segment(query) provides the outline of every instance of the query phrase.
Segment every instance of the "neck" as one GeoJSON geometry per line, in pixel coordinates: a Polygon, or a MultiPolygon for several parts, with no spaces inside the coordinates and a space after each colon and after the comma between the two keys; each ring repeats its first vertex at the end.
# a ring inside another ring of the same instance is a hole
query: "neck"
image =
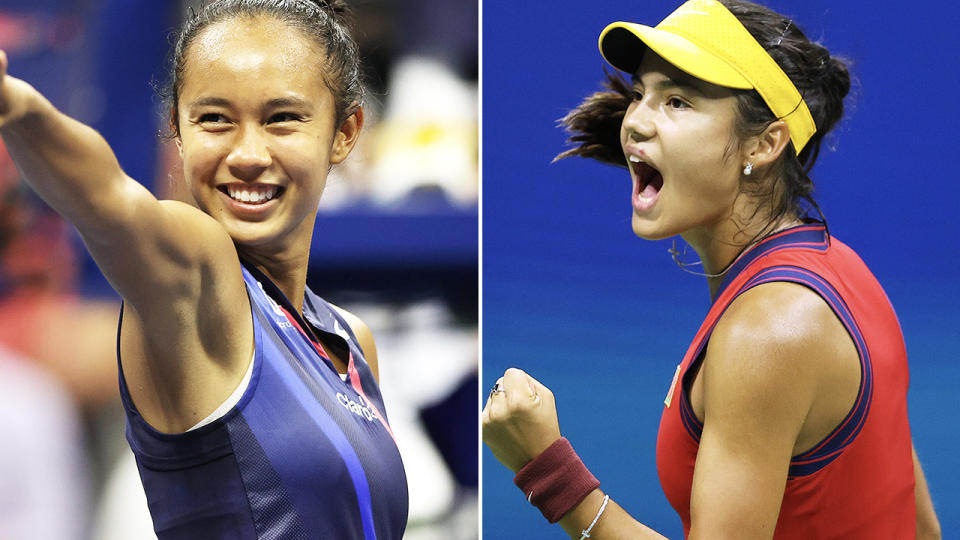
{"type": "Polygon", "coordinates": [[[302,314],[311,243],[315,217],[311,219],[305,219],[293,230],[278,239],[253,245],[236,245],[239,256],[252,265],[269,278],[291,303],[298,313],[302,314]]]}
{"type": "Polygon", "coordinates": [[[680,235],[696,251],[700,258],[707,278],[711,299],[714,299],[729,270],[740,256],[769,235],[800,224],[800,219],[793,215],[787,215],[771,223],[769,219],[757,219],[744,223],[732,217],[710,228],[693,230],[680,235]]]}
{"type": "Polygon", "coordinates": [[[259,254],[250,252],[238,246],[238,252],[243,259],[252,264],[275,284],[291,303],[298,313],[302,313],[306,284],[309,252],[305,252],[297,256],[279,257],[264,256],[259,254]]]}

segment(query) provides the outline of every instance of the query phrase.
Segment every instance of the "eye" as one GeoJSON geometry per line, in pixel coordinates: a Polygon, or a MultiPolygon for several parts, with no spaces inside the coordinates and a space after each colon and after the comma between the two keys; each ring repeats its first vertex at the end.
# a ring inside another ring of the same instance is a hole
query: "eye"
{"type": "Polygon", "coordinates": [[[690,108],[689,103],[677,97],[672,97],[667,102],[670,107],[674,109],[686,109],[690,108]]]}
{"type": "Polygon", "coordinates": [[[289,112],[280,112],[272,115],[269,119],[268,123],[298,122],[302,121],[303,117],[295,113],[289,112]]]}
{"type": "Polygon", "coordinates": [[[638,101],[642,100],[643,96],[643,92],[637,89],[633,89],[631,93],[633,101],[638,101]]]}
{"type": "Polygon", "coordinates": [[[200,116],[197,123],[226,123],[228,120],[224,115],[217,113],[205,113],[200,116]]]}

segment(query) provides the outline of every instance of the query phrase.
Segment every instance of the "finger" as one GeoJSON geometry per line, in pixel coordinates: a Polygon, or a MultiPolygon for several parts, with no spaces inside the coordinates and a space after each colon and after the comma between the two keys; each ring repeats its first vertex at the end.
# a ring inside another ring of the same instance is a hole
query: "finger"
{"type": "Polygon", "coordinates": [[[497,382],[502,388],[498,391],[491,391],[488,397],[488,415],[491,420],[502,416],[506,406],[507,397],[507,393],[506,389],[503,385],[501,378],[497,382]]]}
{"type": "Polygon", "coordinates": [[[6,74],[7,70],[8,61],[6,53],[4,50],[0,49],[0,82],[6,74]]]}
{"type": "Polygon", "coordinates": [[[522,396],[534,399],[537,394],[537,386],[541,384],[535,379],[524,371],[517,368],[512,368],[504,374],[505,386],[513,390],[518,396],[522,396]]]}
{"type": "Polygon", "coordinates": [[[530,382],[532,391],[537,394],[543,394],[552,392],[546,386],[539,381],[531,377],[530,382]]]}
{"type": "Polygon", "coordinates": [[[495,394],[503,391],[503,377],[499,377],[489,391],[488,395],[488,399],[495,394]]]}
{"type": "Polygon", "coordinates": [[[505,373],[503,378],[505,386],[514,391],[527,391],[530,387],[530,379],[533,379],[525,372],[518,368],[510,368],[505,373]]]}
{"type": "Polygon", "coordinates": [[[488,409],[494,395],[498,393],[502,393],[503,377],[498,378],[488,394],[486,402],[485,401],[484,412],[488,409]]]}

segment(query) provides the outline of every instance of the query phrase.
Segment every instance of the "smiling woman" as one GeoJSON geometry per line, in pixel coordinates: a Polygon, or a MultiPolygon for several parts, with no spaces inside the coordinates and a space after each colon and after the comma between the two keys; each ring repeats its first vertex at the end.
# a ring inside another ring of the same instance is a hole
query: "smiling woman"
{"type": "Polygon", "coordinates": [[[180,80],[175,83],[176,106],[174,123],[188,187],[200,208],[221,223],[237,245],[257,244],[298,246],[309,245],[316,205],[324,189],[329,165],[342,162],[352,149],[363,123],[363,111],[354,100],[345,105],[317,72],[300,67],[320,64],[316,45],[305,35],[281,42],[274,37],[290,28],[287,22],[271,18],[245,16],[221,20],[204,27],[184,50],[180,80]]]}
{"type": "Polygon", "coordinates": [[[216,0],[195,14],[184,26],[174,52],[175,64],[169,95],[171,125],[183,162],[183,174],[198,207],[157,199],[121,170],[110,148],[96,132],[62,114],[26,82],[7,75],[7,56],[0,50],[0,134],[31,187],[78,229],[98,265],[124,300],[119,337],[121,394],[128,421],[127,437],[137,459],[158,538],[401,538],[407,517],[407,481],[379,391],[376,351],[369,329],[355,317],[315,296],[306,286],[307,263],[316,210],[330,167],[346,159],[357,141],[364,119],[356,47],[347,29],[346,8],[337,0],[216,0]]]}

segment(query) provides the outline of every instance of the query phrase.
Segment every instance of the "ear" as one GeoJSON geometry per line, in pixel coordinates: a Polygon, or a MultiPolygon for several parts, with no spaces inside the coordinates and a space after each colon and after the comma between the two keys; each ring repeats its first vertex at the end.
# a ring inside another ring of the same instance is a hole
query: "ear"
{"type": "Polygon", "coordinates": [[[756,168],[762,168],[775,162],[783,152],[790,141],[789,129],[784,121],[778,120],[770,124],[760,135],[753,139],[749,145],[745,145],[745,154],[743,158],[743,165],[749,162],[756,168]]]}
{"type": "Polygon", "coordinates": [[[357,106],[356,110],[351,114],[347,118],[339,127],[335,134],[330,159],[330,164],[338,164],[345,160],[354,147],[358,139],[364,123],[364,111],[362,106],[357,106]]]}
{"type": "Polygon", "coordinates": [[[183,156],[182,140],[178,126],[178,112],[176,108],[172,107],[171,106],[169,120],[169,126],[174,136],[174,140],[178,149],[181,159],[183,156]]]}

